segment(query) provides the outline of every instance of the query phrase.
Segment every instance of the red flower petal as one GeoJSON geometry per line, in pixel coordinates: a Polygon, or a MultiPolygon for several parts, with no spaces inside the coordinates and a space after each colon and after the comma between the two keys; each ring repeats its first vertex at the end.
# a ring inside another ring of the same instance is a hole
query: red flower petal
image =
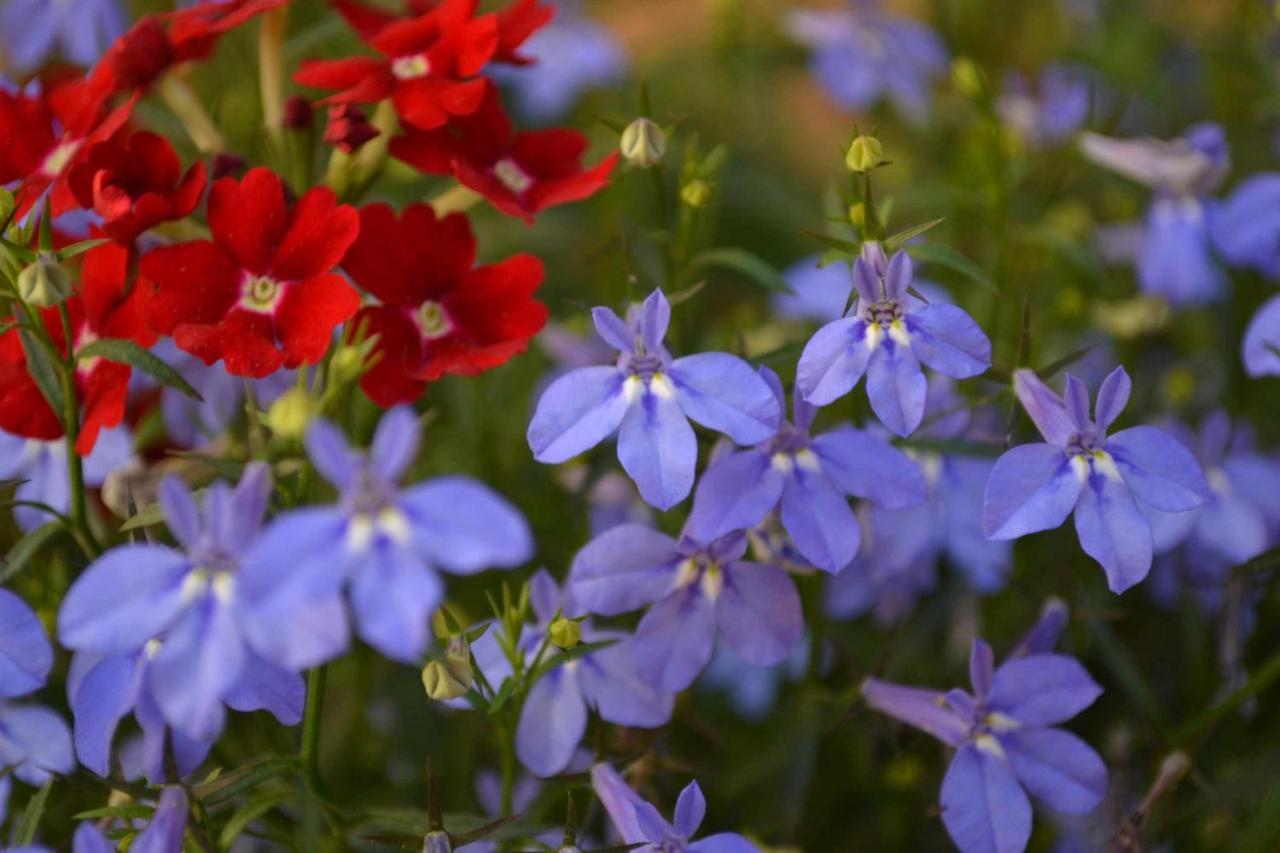
{"type": "MultiPolygon", "coordinates": [[[[52,440],[63,436],[62,426],[29,374],[24,361],[16,362],[0,359],[0,430],[14,435],[43,440],[52,440]]],[[[17,336],[16,331],[5,335],[12,334],[16,342],[17,336]]]]}
{"type": "Polygon", "coordinates": [[[82,456],[89,454],[95,445],[100,430],[116,426],[124,420],[131,368],[126,365],[103,360],[99,360],[92,368],[80,388],[83,417],[75,447],[76,452],[82,456]]]}
{"type": "Polygon", "coordinates": [[[451,290],[475,261],[475,241],[465,216],[457,212],[438,220],[429,205],[413,204],[404,210],[401,221],[397,221],[393,211],[388,205],[374,204],[360,209],[360,234],[343,260],[342,266],[357,283],[385,303],[402,306],[416,306],[428,299],[438,299],[451,290]]]}
{"type": "Polygon", "coordinates": [[[354,207],[338,204],[335,194],[326,187],[315,187],[306,192],[294,206],[290,214],[288,226],[269,269],[271,275],[281,281],[299,281],[327,272],[337,265],[356,238],[360,227],[359,216],[354,207]]]}
{"type": "Polygon", "coordinates": [[[395,82],[385,61],[372,57],[352,57],[338,60],[304,60],[294,75],[294,81],[301,85],[324,89],[338,89],[338,93],[324,100],[370,103],[385,99],[391,92],[395,82]]]}
{"type": "Polygon", "coordinates": [[[360,387],[373,402],[383,408],[417,400],[425,388],[427,382],[411,377],[410,371],[420,366],[422,355],[418,330],[401,310],[384,306],[371,306],[361,310],[347,327],[353,329],[365,329],[367,335],[377,335],[376,360],[361,378],[360,387]]]}
{"type": "Polygon", "coordinates": [[[228,372],[234,375],[262,378],[280,369],[285,357],[274,345],[274,324],[270,315],[234,308],[219,322],[212,324],[178,326],[173,332],[173,340],[178,347],[210,365],[222,358],[228,372]]]}
{"type": "Polygon", "coordinates": [[[221,248],[207,241],[195,241],[190,243],[155,249],[142,258],[140,269],[142,276],[154,283],[156,288],[149,310],[151,325],[158,331],[169,335],[180,324],[219,322],[239,300],[241,271],[233,259],[221,248]]]}
{"type": "Polygon", "coordinates": [[[289,224],[282,180],[269,169],[258,167],[248,171],[240,181],[230,177],[220,179],[213,185],[208,206],[208,218],[214,241],[229,252],[240,267],[256,274],[268,274],[277,249],[289,224]]]}
{"type": "Polygon", "coordinates": [[[276,330],[285,354],[285,365],[292,368],[305,363],[314,363],[323,357],[332,339],[334,329],[354,315],[361,305],[359,295],[344,278],[338,275],[329,273],[289,285],[276,312],[276,330]]]}

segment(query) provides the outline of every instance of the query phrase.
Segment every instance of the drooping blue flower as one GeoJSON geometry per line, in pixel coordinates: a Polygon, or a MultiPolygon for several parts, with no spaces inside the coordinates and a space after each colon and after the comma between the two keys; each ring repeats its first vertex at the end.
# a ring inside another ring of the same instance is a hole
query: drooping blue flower
{"type": "Polygon", "coordinates": [[[0,772],[0,823],[4,820],[12,778],[37,787],[45,784],[52,774],[70,774],[75,765],[70,733],[63,719],[52,710],[30,703],[13,703],[8,700],[28,695],[43,686],[53,664],[53,650],[35,613],[18,595],[0,588],[0,772]]]}
{"type": "Polygon", "coordinates": [[[158,500],[179,549],[155,544],[129,544],[112,549],[94,561],[68,590],[57,619],[61,644],[84,655],[81,664],[84,677],[69,698],[79,714],[90,714],[78,745],[88,749],[86,765],[105,773],[111,736],[117,721],[132,709],[147,732],[167,725],[194,744],[206,744],[222,730],[226,705],[265,707],[286,723],[298,722],[304,685],[295,670],[266,662],[275,647],[259,640],[264,633],[305,633],[306,625],[291,625],[289,632],[280,632],[278,623],[263,626],[262,603],[279,592],[263,579],[281,570],[272,564],[252,573],[258,538],[272,488],[266,466],[252,463],[234,489],[220,481],[207,488],[201,505],[179,479],[169,476],[159,485],[158,500]]]}
{"type": "MultiPolygon", "coordinates": [[[[656,728],[670,721],[675,696],[655,689],[637,677],[631,637],[619,631],[596,629],[588,619],[580,624],[582,643],[611,642],[607,646],[552,668],[530,688],[516,730],[516,751],[521,763],[538,776],[547,777],[564,771],[573,760],[586,730],[589,710],[594,709],[604,720],[619,725],[642,728],[656,728]]],[[[584,613],[566,588],[563,592],[547,570],[539,570],[531,580],[531,605],[536,622],[523,631],[519,644],[530,661],[547,637],[547,631],[556,616],[577,617],[584,613]]],[[[496,689],[513,671],[491,630],[473,644],[473,653],[487,681],[496,689]]],[[[554,647],[544,654],[548,660],[554,647]]]]}
{"type": "Polygon", "coordinates": [[[1043,69],[1034,86],[1022,74],[1012,73],[1006,78],[1004,90],[996,103],[1001,119],[1029,144],[1036,147],[1050,146],[1066,141],[1083,126],[1089,115],[1091,96],[1090,83],[1073,69],[1060,65],[1050,65],[1043,69]]]}
{"type": "Polygon", "coordinates": [[[908,436],[919,426],[924,414],[927,386],[921,363],[955,379],[969,378],[984,372],[991,364],[991,343],[975,321],[959,307],[947,304],[925,304],[908,295],[913,275],[911,258],[901,250],[881,268],[882,252],[865,252],[855,261],[853,278],[858,297],[854,314],[823,326],[806,345],[797,367],[796,387],[808,403],[823,407],[850,392],[866,374],[870,406],[883,424],[896,435],[908,436]]]}
{"type": "Polygon", "coordinates": [[[948,51],[935,32],[922,23],[885,14],[874,0],[851,0],[847,10],[802,10],[791,13],[785,22],[789,33],[812,51],[811,70],[823,89],[838,105],[855,112],[866,111],[882,99],[888,99],[909,121],[920,122],[927,116],[932,84],[947,71],[948,51]]]}
{"type": "Polygon", "coordinates": [[[771,666],[784,660],[803,637],[803,615],[793,580],[778,566],[744,560],[748,539],[741,531],[704,543],[687,533],[678,541],[644,525],[627,524],[609,530],[590,541],[574,559],[568,580],[574,599],[587,611],[609,617],[648,606],[632,642],[636,669],[641,680],[662,691],[677,692],[688,687],[710,660],[718,630],[739,658],[756,666],[771,666]]]}
{"type": "MultiPolygon", "coordinates": [[[[923,502],[927,488],[919,467],[902,452],[874,434],[845,425],[811,438],[809,430],[817,408],[795,395],[793,423],[783,423],[775,434],[752,449],[721,454],[700,479],[688,525],[689,536],[707,543],[735,531],[755,528],[774,508],[780,508],[780,520],[802,557],[812,565],[828,572],[838,572],[856,556],[860,542],[859,528],[846,496],[857,496],[896,510],[923,502]]],[[[777,375],[766,367],[760,372],[777,398],[779,407],[785,407],[785,392],[777,375]]]]}
{"type": "Polygon", "coordinates": [[[136,837],[129,848],[132,853],[178,853],[182,850],[188,810],[188,799],[185,791],[182,787],[174,785],[165,787],[162,791],[155,811],[147,825],[136,837]]]}
{"type": "Polygon", "coordinates": [[[868,706],[932,735],[956,750],[941,786],[942,819],[951,838],[964,853],[1021,853],[1031,835],[1032,815],[1028,792],[1051,809],[1069,814],[1087,814],[1100,803],[1107,789],[1107,770],[1100,756],[1082,740],[1057,726],[1089,707],[1103,691],[1075,658],[1051,652],[1066,617],[1065,605],[1052,601],[1037,624],[999,668],[994,667],[991,646],[975,639],[970,664],[971,693],[958,688],[946,692],[903,686],[870,677],[860,689],[868,706]]]}
{"type": "Polygon", "coordinates": [[[271,658],[302,668],[342,653],[349,643],[344,590],[360,637],[391,659],[416,663],[428,646],[430,615],[443,599],[445,589],[438,571],[469,576],[490,567],[510,568],[526,561],[533,550],[527,522],[511,504],[479,482],[460,476],[437,477],[402,490],[396,485],[418,453],[421,426],[411,408],[395,408],[384,414],[367,455],[351,449],[338,427],[322,419],[311,424],[305,439],[308,454],[319,473],[340,491],[337,505],[298,509],[277,518],[264,535],[254,567],[256,584],[276,594],[263,596],[256,611],[255,638],[272,649],[271,658]],[[298,627],[286,632],[277,630],[282,621],[298,627]]]}
{"type": "Polygon", "coordinates": [[[781,411],[772,391],[746,361],[727,353],[709,352],[673,359],[662,343],[670,321],[670,305],[661,290],[654,290],[628,324],[606,307],[593,308],[593,319],[600,337],[621,353],[616,365],[580,368],[560,377],[541,395],[528,430],[528,443],[539,461],[552,464],[566,461],[618,432],[618,458],[648,504],[666,510],[685,498],[693,487],[698,443],[688,419],[723,433],[741,445],[766,440],[778,427],[781,411]]]}
{"type": "Polygon", "coordinates": [[[1218,252],[1231,266],[1254,269],[1272,281],[1280,277],[1280,173],[1262,173],[1244,180],[1224,199],[1209,208],[1209,222],[1214,245],[1218,252]]]}
{"type": "Polygon", "coordinates": [[[1210,122],[1190,127],[1183,136],[1170,142],[1152,139],[1120,140],[1089,133],[1082,137],[1082,150],[1089,159],[1155,190],[1148,212],[1143,237],[1135,258],[1142,292],[1160,296],[1176,307],[1193,306],[1216,301],[1225,293],[1226,277],[1212,256],[1207,197],[1221,182],[1229,169],[1229,149],[1221,127],[1210,122]]]}
{"type": "MultiPolygon", "coordinates": [[[[61,513],[69,512],[71,502],[65,440],[45,441],[23,438],[0,432],[0,479],[21,480],[14,493],[15,500],[41,504],[61,513]]],[[[92,488],[102,487],[111,472],[127,463],[132,456],[133,437],[127,426],[122,425],[101,431],[93,449],[82,461],[85,485],[92,488]]],[[[44,508],[21,504],[13,508],[14,519],[22,530],[29,531],[55,520],[44,508]]]]}
{"type": "Polygon", "coordinates": [[[86,68],[93,65],[110,44],[126,32],[127,20],[118,0],[4,0],[0,5],[0,36],[6,56],[12,66],[25,71],[36,69],[56,52],[67,61],[86,68]]]}
{"type": "Polygon", "coordinates": [[[1013,381],[1018,399],[1047,442],[1021,445],[1003,454],[996,463],[986,487],[983,514],[984,532],[992,539],[1014,539],[1031,533],[1058,527],[1074,510],[1076,529],[1083,550],[1104,567],[1110,589],[1118,594],[1144,579],[1150,569],[1153,553],[1152,529],[1138,502],[1166,512],[1181,512],[1200,506],[1210,494],[1201,468],[1189,451],[1167,433],[1153,426],[1136,426],[1108,436],[1107,431],[1128,402],[1132,382],[1120,366],[1103,381],[1090,419],[1088,392],[1080,380],[1067,376],[1065,399],[1052,391],[1031,370],[1018,370],[1013,381]]]}
{"type": "Polygon", "coordinates": [[[550,23],[536,31],[520,48],[520,53],[534,60],[533,64],[517,66],[497,66],[490,72],[498,82],[511,89],[519,113],[541,125],[563,119],[587,90],[615,85],[625,76],[628,62],[621,45],[608,30],[585,15],[580,0],[555,0],[556,14],[550,23]]]}
{"type": "Polygon", "coordinates": [[[665,820],[655,807],[640,797],[609,764],[599,763],[591,769],[592,787],[625,845],[638,844],[642,846],[632,848],[635,853],[759,853],[759,849],[738,833],[719,833],[697,841],[691,840],[704,820],[706,808],[705,799],[696,781],[692,782],[682,790],[678,798],[672,822],[665,820]]]}

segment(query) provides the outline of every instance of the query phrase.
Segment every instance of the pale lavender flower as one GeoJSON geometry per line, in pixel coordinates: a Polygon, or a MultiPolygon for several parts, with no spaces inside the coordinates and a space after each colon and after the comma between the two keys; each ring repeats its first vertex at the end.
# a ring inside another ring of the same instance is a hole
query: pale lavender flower
{"type": "Polygon", "coordinates": [[[0,37],[7,57],[13,66],[22,70],[34,70],[56,53],[71,63],[85,67],[92,66],[111,43],[126,32],[127,20],[118,0],[4,0],[0,5],[0,37]]]}
{"type": "Polygon", "coordinates": [[[648,504],[666,510],[685,498],[693,486],[698,445],[689,419],[727,435],[740,445],[763,441],[777,429],[781,413],[771,389],[744,360],[726,353],[710,352],[673,359],[663,343],[670,320],[670,305],[661,290],[654,290],[628,324],[607,308],[595,307],[593,317],[599,336],[620,353],[616,365],[578,368],[555,380],[540,397],[527,433],[529,444],[539,462],[562,463],[618,433],[618,458],[648,504]]]}
{"type": "Polygon", "coordinates": [[[1136,426],[1108,436],[1107,430],[1125,407],[1132,387],[1127,373],[1120,366],[1103,381],[1090,419],[1088,393],[1083,383],[1071,375],[1067,376],[1065,399],[1052,391],[1029,369],[1015,372],[1014,386],[1020,402],[1047,442],[1014,447],[998,459],[986,487],[983,515],[984,532],[992,539],[1010,539],[1057,527],[1073,512],[1082,549],[1104,567],[1111,591],[1122,592],[1143,579],[1150,569],[1153,553],[1152,529],[1138,502],[1166,512],[1181,512],[1200,506],[1210,494],[1201,469],[1191,452],[1155,426],[1136,426]]]}
{"type": "Polygon", "coordinates": [[[569,579],[573,597],[586,611],[608,616],[648,607],[636,630],[633,646],[636,671],[643,682],[666,692],[677,692],[689,686],[710,660],[718,631],[741,659],[756,666],[773,666],[786,658],[803,637],[803,618],[798,594],[790,577],[778,566],[745,561],[747,538],[741,531],[703,544],[687,533],[678,541],[646,526],[630,524],[613,528],[591,540],[575,557],[569,579]]]}
{"type": "MultiPolygon", "coordinates": [[[[71,504],[65,440],[44,441],[19,437],[0,432],[0,479],[21,480],[14,493],[15,500],[38,503],[64,514],[69,512],[71,504]]],[[[102,430],[92,451],[82,459],[84,481],[87,487],[94,488],[102,486],[111,472],[128,463],[133,455],[133,438],[128,426],[121,425],[113,428],[102,430]]],[[[46,510],[38,506],[17,505],[13,511],[15,521],[22,530],[29,531],[55,520],[46,510]]]]}
{"type": "Polygon", "coordinates": [[[975,639],[970,662],[971,693],[957,688],[947,692],[902,686],[870,677],[863,684],[861,694],[870,707],[930,734],[956,750],[941,786],[942,819],[950,837],[964,853],[1017,853],[1025,849],[1031,833],[1032,817],[1028,792],[1050,808],[1071,815],[1091,812],[1107,792],[1107,770],[1100,756],[1082,740],[1057,726],[1089,707],[1103,691],[1073,657],[1050,653],[1067,615],[1064,604],[1051,601],[1040,620],[999,668],[994,667],[991,647],[975,639]]]}
{"type": "Polygon", "coordinates": [[[1040,147],[1058,144],[1067,140],[1083,126],[1089,115],[1091,92],[1089,82],[1073,69],[1058,65],[1051,65],[1042,70],[1034,85],[1022,74],[1012,73],[1006,78],[1004,91],[997,101],[997,108],[1002,120],[1029,144],[1040,147]]]}
{"type": "Polygon", "coordinates": [[[772,300],[775,312],[786,318],[816,322],[825,324],[843,317],[848,302],[850,283],[850,271],[846,262],[822,264],[823,255],[811,255],[794,263],[782,273],[792,292],[778,295],[772,300]]]}

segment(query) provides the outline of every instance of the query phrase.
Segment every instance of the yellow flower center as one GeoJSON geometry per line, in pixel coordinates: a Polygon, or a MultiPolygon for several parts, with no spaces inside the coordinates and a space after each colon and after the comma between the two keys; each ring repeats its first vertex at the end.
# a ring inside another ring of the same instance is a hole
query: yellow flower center
{"type": "Polygon", "coordinates": [[[431,65],[428,58],[424,53],[394,58],[391,63],[392,74],[399,80],[409,80],[427,76],[431,71],[431,65]]]}

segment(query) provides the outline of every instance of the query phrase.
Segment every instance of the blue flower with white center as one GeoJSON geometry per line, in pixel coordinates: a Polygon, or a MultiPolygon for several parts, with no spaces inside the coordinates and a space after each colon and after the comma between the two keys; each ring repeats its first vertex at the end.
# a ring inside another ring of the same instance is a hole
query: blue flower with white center
{"type": "MultiPolygon", "coordinates": [[[[50,441],[23,438],[0,432],[0,479],[20,480],[13,497],[21,503],[13,508],[14,519],[22,530],[29,531],[55,520],[44,507],[66,514],[71,505],[65,441],[61,439],[50,441]]],[[[85,485],[94,488],[102,486],[111,472],[126,464],[133,455],[133,437],[127,426],[122,425],[101,431],[93,449],[82,461],[85,485]]]]}
{"type": "Polygon", "coordinates": [[[991,342],[971,317],[959,307],[948,304],[925,304],[907,294],[913,278],[912,262],[906,252],[897,252],[884,268],[875,260],[883,254],[864,252],[854,263],[854,284],[858,297],[854,313],[823,326],[806,344],[797,367],[796,388],[808,403],[818,407],[828,405],[851,391],[866,374],[868,398],[877,417],[894,434],[907,437],[920,425],[925,409],[927,386],[921,363],[957,380],[982,374],[991,364],[991,342]]]}
{"type": "Polygon", "coordinates": [[[751,444],[768,439],[777,430],[782,411],[772,390],[748,363],[728,353],[710,352],[673,359],[663,343],[670,320],[670,305],[661,290],[654,290],[628,324],[604,306],[593,309],[593,321],[601,338],[620,353],[616,365],[578,368],[555,380],[542,395],[528,429],[528,442],[539,462],[561,463],[599,444],[617,430],[617,457],[646,502],[664,511],[683,500],[693,487],[698,447],[690,419],[728,436],[738,444],[751,444]]]}
{"type": "Polygon", "coordinates": [[[1108,436],[1107,431],[1128,402],[1132,382],[1120,366],[1103,381],[1090,419],[1088,392],[1081,380],[1067,376],[1065,400],[1046,386],[1031,370],[1015,372],[1014,392],[1046,441],[1014,447],[997,460],[986,486],[982,524],[989,539],[1010,539],[1059,526],[1073,512],[1082,549],[1104,567],[1111,591],[1120,593],[1147,577],[1153,558],[1152,528],[1138,501],[1165,512],[1183,512],[1200,506],[1210,494],[1201,468],[1190,451],[1162,430],[1152,426],[1136,426],[1108,436]]]}
{"type": "Polygon", "coordinates": [[[0,35],[8,58],[14,67],[24,70],[36,69],[57,51],[67,61],[86,68],[92,66],[111,43],[125,33],[127,20],[118,0],[5,0],[0,6],[0,35]]]}
{"type": "Polygon", "coordinates": [[[438,570],[469,576],[490,567],[510,568],[525,562],[533,551],[528,524],[513,506],[485,486],[467,477],[451,476],[424,481],[403,490],[396,484],[417,454],[421,426],[411,408],[395,408],[383,415],[367,454],[352,450],[338,428],[322,419],[311,424],[305,439],[308,453],[318,472],[340,491],[337,505],[299,509],[279,517],[263,536],[253,574],[256,583],[268,592],[257,603],[254,637],[272,651],[270,657],[300,668],[340,655],[349,645],[345,591],[359,636],[388,657],[410,663],[419,661],[429,642],[429,617],[443,599],[445,589],[438,570]],[[288,632],[277,630],[283,622],[292,625],[288,632]]]}
{"type": "Polygon", "coordinates": [[[1006,79],[1004,90],[996,104],[1002,121],[1033,147],[1058,144],[1067,140],[1077,132],[1088,118],[1091,99],[1090,83],[1074,69],[1059,65],[1052,65],[1044,68],[1034,86],[1021,74],[1010,74],[1006,79]]]}
{"type": "MultiPolygon", "coordinates": [[[[687,528],[690,535],[704,542],[759,525],[770,511],[780,507],[780,520],[802,557],[815,567],[834,573],[839,571],[856,556],[860,543],[859,526],[845,496],[856,495],[888,507],[903,508],[923,502],[927,491],[921,471],[910,458],[881,438],[846,425],[812,438],[808,432],[817,409],[797,396],[794,400],[794,423],[784,423],[773,436],[750,450],[724,453],[713,462],[699,482],[687,528]]],[[[763,367],[760,374],[770,384],[781,408],[786,400],[780,380],[773,371],[763,367]]]]}

